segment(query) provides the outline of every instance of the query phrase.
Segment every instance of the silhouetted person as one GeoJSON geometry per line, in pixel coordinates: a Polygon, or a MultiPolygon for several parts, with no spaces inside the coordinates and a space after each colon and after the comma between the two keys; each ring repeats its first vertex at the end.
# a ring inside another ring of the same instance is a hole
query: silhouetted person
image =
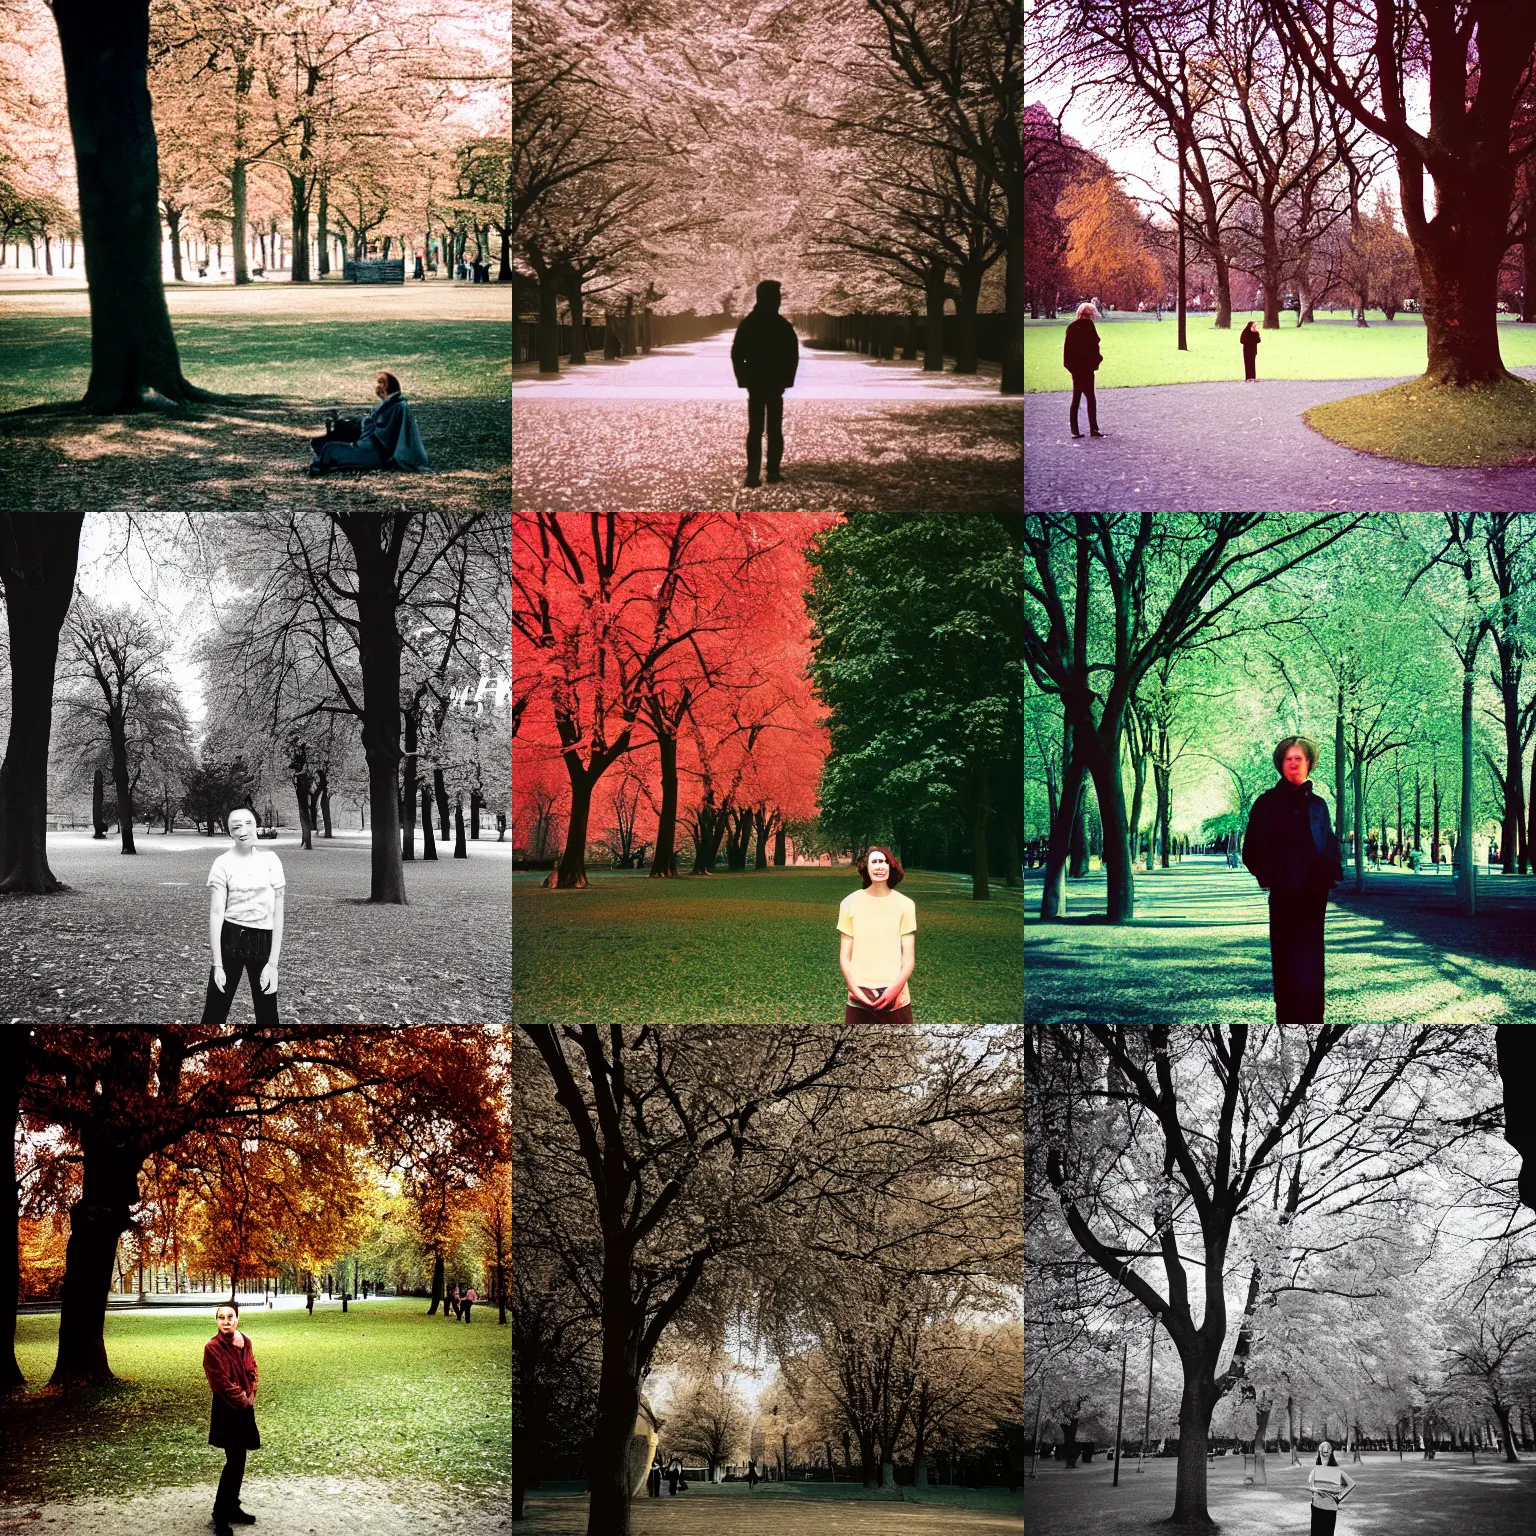
{"type": "Polygon", "coordinates": [[[1243,351],[1245,374],[1245,381],[1256,381],[1256,351],[1262,340],[1255,323],[1250,320],[1241,333],[1239,340],[1243,351]]]}
{"type": "Polygon", "coordinates": [[[764,425],[767,431],[767,478],[770,483],[779,482],[783,447],[783,392],[793,385],[798,365],[798,342],[793,326],[779,312],[782,291],[777,281],[767,280],[757,284],[755,306],[737,327],[730,354],[738,386],[748,390],[747,487],[759,486],[764,425]]]}
{"type": "Polygon", "coordinates": [[[1101,438],[1097,422],[1094,374],[1102,362],[1098,333],[1093,322],[1094,306],[1086,302],[1078,306],[1075,319],[1067,326],[1064,337],[1063,364],[1072,377],[1073,389],[1070,410],[1070,424],[1073,437],[1083,437],[1078,425],[1080,400],[1086,396],[1090,435],[1101,438]]]}

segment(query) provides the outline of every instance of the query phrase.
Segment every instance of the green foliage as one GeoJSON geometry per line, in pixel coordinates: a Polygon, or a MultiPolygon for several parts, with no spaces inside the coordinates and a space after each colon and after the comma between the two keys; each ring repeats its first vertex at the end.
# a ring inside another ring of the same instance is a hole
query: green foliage
{"type": "MultiPolygon", "coordinates": [[[[592,888],[582,893],[542,892],[539,874],[515,875],[513,1018],[518,1023],[568,1022],[739,1023],[822,1021],[841,1016],[845,991],[837,966],[836,910],[840,899],[858,886],[858,875],[847,868],[785,869],[663,881],[637,875],[588,870],[592,888]],[[624,956],[620,967],[593,964],[598,954],[624,956]]],[[[1017,896],[994,882],[992,903],[973,903],[968,880],[921,872],[908,874],[901,888],[918,907],[917,967],[911,983],[916,1018],[961,1023],[1016,1023],[1022,982],[1022,911],[1017,896]]]]}
{"type": "MultiPolygon", "coordinates": [[[[257,1409],[264,1447],[251,1455],[251,1474],[416,1475],[441,1484],[487,1491],[507,1484],[511,1423],[511,1381],[508,1331],[497,1326],[495,1307],[481,1306],[469,1326],[425,1315],[425,1300],[385,1299],[354,1305],[345,1316],[334,1306],[266,1313],[253,1309],[241,1319],[253,1339],[261,1372],[257,1409]]],[[[36,1386],[7,1408],[6,1493],[22,1498],[125,1493],[210,1482],[222,1465],[222,1453],[207,1446],[210,1394],[201,1367],[201,1349],[214,1330],[209,1315],[107,1315],[107,1353],[121,1385],[70,1397],[36,1386]]],[[[47,1381],[56,1347],[58,1316],[24,1315],[18,1322],[17,1355],[30,1382],[47,1381]]]]}
{"type": "Polygon", "coordinates": [[[831,708],[830,747],[818,795],[825,816],[866,843],[875,827],[966,811],[966,796],[982,792],[987,765],[1017,756],[1022,723],[1022,559],[1009,519],[970,514],[865,513],[822,532],[807,556],[815,574],[806,601],[814,626],[810,674],[819,697],[831,708]]]}

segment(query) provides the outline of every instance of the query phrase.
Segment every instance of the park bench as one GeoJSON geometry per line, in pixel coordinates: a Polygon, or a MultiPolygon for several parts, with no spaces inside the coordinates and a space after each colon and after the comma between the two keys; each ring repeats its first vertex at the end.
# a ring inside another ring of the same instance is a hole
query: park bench
{"type": "Polygon", "coordinates": [[[366,284],[405,284],[405,262],[403,257],[398,260],[369,259],[361,260],[348,259],[344,264],[344,279],[351,282],[366,284]]]}

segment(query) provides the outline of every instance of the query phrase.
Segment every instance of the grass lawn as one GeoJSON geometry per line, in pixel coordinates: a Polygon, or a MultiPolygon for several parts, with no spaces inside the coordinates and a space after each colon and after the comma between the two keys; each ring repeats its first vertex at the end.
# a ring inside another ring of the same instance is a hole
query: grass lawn
{"type": "MultiPolygon", "coordinates": [[[[516,1022],[664,1022],[694,1024],[826,1021],[840,1018],[846,993],[838,967],[837,907],[858,884],[851,870],[796,868],[651,882],[644,872],[588,872],[592,885],[585,891],[543,891],[538,873],[513,875],[513,1016],[516,1022]]],[[[1023,920],[1020,891],[993,882],[990,902],[973,902],[969,878],[910,870],[900,888],[917,903],[916,968],[910,985],[916,1021],[923,1023],[1013,1023],[1021,1016],[1023,920]]]]}
{"type": "MultiPolygon", "coordinates": [[[[510,299],[503,288],[442,284],[363,289],[328,283],[311,287],[167,288],[183,371],[193,383],[227,397],[218,402],[112,418],[24,414],[0,417],[0,480],[34,510],[89,504],[101,510],[163,504],[212,510],[262,503],[273,494],[290,501],[343,498],[360,507],[412,501],[446,508],[503,505],[510,476],[510,299]],[[321,412],[333,406],[359,418],[371,406],[374,377],[383,369],[400,377],[433,464],[429,472],[413,475],[389,472],[308,481],[309,436],[322,432],[321,412]]],[[[89,374],[90,320],[83,290],[41,290],[0,292],[0,412],[79,399],[89,374]]]]}
{"type": "MultiPolygon", "coordinates": [[[[511,1384],[509,1328],[498,1327],[495,1307],[483,1307],[468,1326],[425,1315],[425,1300],[387,1298],[355,1305],[345,1316],[336,1308],[266,1312],[250,1310],[245,1317],[261,1372],[256,1412],[264,1446],[251,1454],[250,1474],[399,1476],[475,1492],[510,1488],[511,1384]]],[[[201,1366],[202,1347],[215,1330],[208,1313],[107,1314],[107,1354],[119,1385],[69,1397],[45,1385],[56,1353],[58,1314],[28,1314],[18,1318],[17,1355],[30,1386],[0,1406],[5,1441],[4,1492],[16,1500],[127,1494],[210,1482],[222,1467],[223,1453],[207,1445],[211,1397],[201,1366]]]]}
{"type": "MultiPolygon", "coordinates": [[[[1330,312],[1299,330],[1288,312],[1279,331],[1263,331],[1257,362],[1258,378],[1326,379],[1377,378],[1422,374],[1428,362],[1422,317],[1401,314],[1389,324],[1378,314],[1361,330],[1345,312],[1330,312]]],[[[1096,376],[1097,387],[1243,379],[1239,333],[1250,318],[1262,322],[1262,314],[1234,313],[1231,331],[1215,331],[1210,314],[1189,315],[1187,326],[1188,352],[1176,351],[1176,322],[1167,315],[1160,324],[1150,316],[1110,317],[1098,324],[1104,361],[1096,376]]],[[[1024,351],[1026,392],[1070,390],[1070,377],[1061,367],[1062,335],[1069,316],[1053,321],[1026,321],[1024,351]]],[[[1500,317],[1500,342],[1503,361],[1509,367],[1536,364],[1536,326],[1522,325],[1512,317],[1500,317]]]]}
{"type": "MultiPolygon", "coordinates": [[[[1023,1494],[1000,1489],[903,1488],[891,1492],[818,1484],[759,1485],[754,1491],[739,1482],[719,1485],[693,1484],[679,1497],[638,1498],[632,1504],[632,1527],[637,1536],[717,1536],[724,1530],[735,1536],[798,1536],[809,1530],[844,1536],[945,1536],[953,1532],[986,1536],[1017,1535],[1023,1528],[1023,1494]]],[[[554,1494],[533,1490],[528,1494],[526,1530],[533,1536],[584,1536],[588,1504],[585,1495],[554,1494]]]]}
{"type": "MultiPolygon", "coordinates": [[[[1466,1453],[1441,1453],[1433,1463],[1411,1457],[1399,1463],[1395,1453],[1366,1453],[1360,1464],[1340,1460],[1358,1484],[1339,1512],[1336,1536],[1529,1536],[1536,1527],[1536,1466],[1527,1460],[1514,1466],[1482,1453],[1475,1468],[1466,1453]]],[[[1068,1470],[1055,1462],[1041,1462],[1037,1480],[1026,1483],[1025,1510],[1031,1536],[1137,1536],[1165,1526],[1174,1504],[1175,1462],[1170,1458],[1150,1459],[1143,1475],[1127,1457],[1118,1489],[1112,1485],[1113,1465],[1096,1463],[1068,1470]]],[[[1208,1470],[1208,1509],[1223,1536],[1301,1536],[1310,1524],[1305,1465],[1290,1468],[1283,1453],[1266,1456],[1266,1485],[1243,1486],[1243,1457],[1218,1458],[1208,1470]]]]}
{"type": "Polygon", "coordinates": [[[1421,378],[1384,389],[1317,405],[1303,413],[1303,420],[1320,434],[1349,447],[1406,462],[1469,467],[1528,466],[1536,462],[1536,385],[1512,377],[1493,385],[1456,388],[1430,386],[1421,378]]]}
{"type": "MultiPolygon", "coordinates": [[[[451,859],[451,844],[440,847],[437,862],[416,860],[404,866],[408,906],[368,905],[370,851],[366,834],[339,831],[333,840],[315,837],[313,850],[303,851],[293,831],[265,844],[281,859],[287,884],[278,1001],[282,1019],[295,1023],[482,1023],[505,1019],[510,975],[507,932],[511,843],[469,842],[467,860],[451,859]]],[[[96,843],[88,831],[51,832],[48,840],[50,867],[71,889],[54,895],[0,896],[0,1023],[198,1021],[208,976],[206,873],[229,840],[179,832],[166,836],[137,829],[135,856],[122,856],[116,836],[96,843]]],[[[230,1017],[237,1023],[253,1017],[248,984],[242,980],[230,1017]]]]}

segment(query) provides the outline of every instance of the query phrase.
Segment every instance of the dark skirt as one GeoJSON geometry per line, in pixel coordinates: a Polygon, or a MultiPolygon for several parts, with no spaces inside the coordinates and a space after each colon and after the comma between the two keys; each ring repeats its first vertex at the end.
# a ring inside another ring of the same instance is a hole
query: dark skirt
{"type": "Polygon", "coordinates": [[[261,1441],[253,1406],[242,1409],[231,1408],[222,1398],[213,1397],[208,1443],[212,1446],[227,1449],[231,1448],[260,1449],[261,1441]]]}
{"type": "Polygon", "coordinates": [[[1324,1018],[1324,921],[1329,894],[1315,889],[1295,892],[1272,891],[1269,898],[1272,971],[1277,1023],[1319,1024],[1324,1018]]]}
{"type": "Polygon", "coordinates": [[[1313,1505],[1311,1509],[1311,1517],[1310,1536],[1334,1536],[1337,1517],[1337,1509],[1323,1509],[1313,1505]]]}

